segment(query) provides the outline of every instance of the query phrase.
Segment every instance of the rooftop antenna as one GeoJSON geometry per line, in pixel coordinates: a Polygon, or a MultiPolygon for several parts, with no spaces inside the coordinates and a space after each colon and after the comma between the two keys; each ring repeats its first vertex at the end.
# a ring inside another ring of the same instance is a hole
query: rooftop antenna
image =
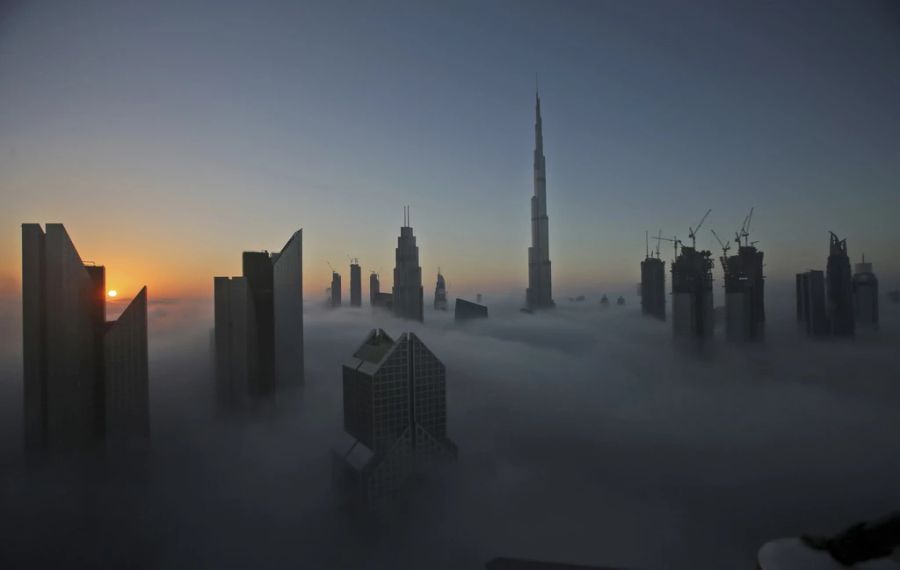
{"type": "Polygon", "coordinates": [[[692,241],[692,247],[696,249],[696,231],[698,231],[703,224],[706,219],[711,212],[711,209],[708,209],[707,211],[701,219],[696,228],[689,227],[689,236],[692,241]]]}
{"type": "Polygon", "coordinates": [[[649,242],[649,234],[647,230],[645,230],[645,258],[649,258],[650,257],[649,242]]]}

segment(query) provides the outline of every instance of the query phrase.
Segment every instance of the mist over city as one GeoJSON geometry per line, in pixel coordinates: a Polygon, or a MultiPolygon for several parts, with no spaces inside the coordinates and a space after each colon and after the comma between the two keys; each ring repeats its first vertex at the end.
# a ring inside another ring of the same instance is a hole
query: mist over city
{"type": "Polygon", "coordinates": [[[777,570],[900,569],[900,256],[900,191],[900,9],[892,2],[464,2],[460,3],[118,2],[0,4],[0,568],[486,568],[490,570],[744,568],[777,570]]]}

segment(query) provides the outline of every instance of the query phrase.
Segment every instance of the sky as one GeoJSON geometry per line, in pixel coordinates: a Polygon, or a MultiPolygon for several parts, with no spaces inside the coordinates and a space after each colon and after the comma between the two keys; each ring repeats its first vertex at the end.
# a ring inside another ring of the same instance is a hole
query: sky
{"type": "Polygon", "coordinates": [[[765,252],[768,279],[787,282],[798,271],[825,266],[829,229],[846,238],[854,261],[864,252],[888,289],[900,279],[900,258],[895,253],[900,205],[900,7],[890,1],[492,2],[322,2],[138,1],[32,2],[7,0],[0,10],[0,295],[19,292],[21,222],[64,222],[83,258],[107,266],[107,284],[129,297],[146,283],[153,298],[211,297],[213,275],[239,275],[241,250],[279,250],[295,230],[303,227],[306,299],[324,296],[331,264],[346,274],[347,256],[359,258],[364,271],[380,271],[389,285],[403,205],[411,205],[426,291],[440,266],[453,296],[483,291],[524,295],[527,279],[535,82],[538,73],[543,114],[554,287],[557,297],[595,291],[634,291],[647,230],[684,238],[708,208],[713,209],[697,244],[718,251],[708,227],[730,237],[753,206],[753,238],[765,252]]]}

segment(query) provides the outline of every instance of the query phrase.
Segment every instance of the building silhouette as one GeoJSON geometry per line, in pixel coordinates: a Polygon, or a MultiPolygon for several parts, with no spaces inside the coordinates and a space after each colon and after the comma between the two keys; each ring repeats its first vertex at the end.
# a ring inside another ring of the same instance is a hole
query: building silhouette
{"type": "Polygon", "coordinates": [[[370,305],[375,306],[377,297],[380,292],[380,285],[379,276],[374,270],[370,274],[369,292],[370,294],[370,305]]]}
{"type": "Polygon", "coordinates": [[[639,292],[641,299],[642,314],[654,317],[661,320],[666,321],[665,278],[665,262],[658,257],[652,257],[649,253],[641,263],[641,282],[639,292]]]}
{"type": "Polygon", "coordinates": [[[826,270],[826,288],[828,315],[832,334],[836,336],[853,336],[855,331],[854,313],[852,287],[852,277],[849,257],[847,251],[846,239],[841,240],[831,231],[830,236],[830,247],[826,270]]]}
{"type": "Polygon", "coordinates": [[[46,232],[38,223],[22,224],[23,361],[25,444],[27,450],[78,448],[113,440],[149,437],[149,381],[147,339],[147,289],[143,287],[116,321],[106,322],[106,300],[105,267],[84,263],[62,224],[46,224],[46,232]]]}
{"type": "Polygon", "coordinates": [[[423,321],[423,291],[421,275],[421,268],[419,264],[419,252],[413,232],[413,228],[409,224],[409,209],[407,206],[404,210],[404,222],[395,252],[394,280],[392,298],[392,310],[397,317],[423,321]]]}
{"type": "Polygon", "coordinates": [[[445,279],[438,269],[437,279],[434,297],[434,309],[437,310],[446,311],[448,307],[446,285],[445,279]]]}
{"type": "Polygon", "coordinates": [[[823,272],[818,270],[812,270],[796,275],[797,320],[801,328],[807,335],[814,337],[828,336],[830,332],[830,324],[828,319],[825,292],[825,277],[823,272]]]}
{"type": "Polygon", "coordinates": [[[446,372],[443,364],[414,333],[405,333],[395,341],[381,329],[371,331],[349,361],[343,365],[343,409],[344,427],[348,440],[333,451],[333,473],[336,484],[354,505],[369,509],[377,507],[392,496],[399,493],[412,474],[442,458],[455,459],[457,452],[455,444],[448,439],[446,431],[446,372]]]}
{"type": "Polygon", "coordinates": [[[486,306],[459,298],[457,298],[455,304],[455,311],[454,315],[455,321],[463,321],[473,319],[484,318],[488,318],[488,309],[486,306]]]}
{"type": "Polygon", "coordinates": [[[302,243],[302,230],[297,230],[279,253],[243,252],[243,275],[239,277],[214,277],[214,333],[215,367],[217,401],[222,408],[241,406],[252,399],[272,394],[278,386],[302,382],[304,373],[303,334],[302,243]]]}
{"type": "Polygon", "coordinates": [[[738,254],[731,256],[723,255],[720,260],[723,265],[725,296],[726,339],[734,341],[759,340],[763,338],[765,318],[764,297],[763,253],[752,245],[740,245],[739,241],[738,254]]]}
{"type": "Polygon", "coordinates": [[[342,302],[342,292],[341,275],[333,270],[331,284],[328,290],[329,294],[329,305],[332,307],[340,307],[342,302]]]}
{"type": "Polygon", "coordinates": [[[543,152],[542,122],[539,96],[536,91],[536,109],[533,189],[534,193],[531,199],[531,225],[532,243],[528,250],[529,268],[529,282],[526,294],[526,306],[531,309],[553,307],[554,303],[552,297],[551,274],[551,264],[549,256],[549,237],[546,192],[546,164],[543,152]]]}
{"type": "Polygon", "coordinates": [[[357,260],[351,260],[350,269],[350,305],[354,307],[361,307],[361,270],[357,260]]]}
{"type": "Polygon", "coordinates": [[[695,247],[682,245],[679,253],[672,265],[672,312],[673,332],[676,337],[684,337],[707,338],[713,336],[713,314],[712,263],[710,251],[699,251],[695,247]]]}
{"type": "Polygon", "coordinates": [[[852,281],[855,323],[862,328],[878,328],[879,318],[878,291],[878,281],[872,270],[872,263],[866,261],[863,254],[862,262],[855,265],[855,271],[852,281]]]}

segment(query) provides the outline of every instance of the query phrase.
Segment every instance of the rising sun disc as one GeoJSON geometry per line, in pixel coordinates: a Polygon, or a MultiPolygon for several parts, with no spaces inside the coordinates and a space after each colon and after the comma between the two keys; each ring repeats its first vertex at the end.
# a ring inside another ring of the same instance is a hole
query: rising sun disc
{"type": "Polygon", "coordinates": [[[115,290],[109,290],[108,292],[108,296],[112,298],[116,297],[117,295],[117,291],[115,290]]]}

